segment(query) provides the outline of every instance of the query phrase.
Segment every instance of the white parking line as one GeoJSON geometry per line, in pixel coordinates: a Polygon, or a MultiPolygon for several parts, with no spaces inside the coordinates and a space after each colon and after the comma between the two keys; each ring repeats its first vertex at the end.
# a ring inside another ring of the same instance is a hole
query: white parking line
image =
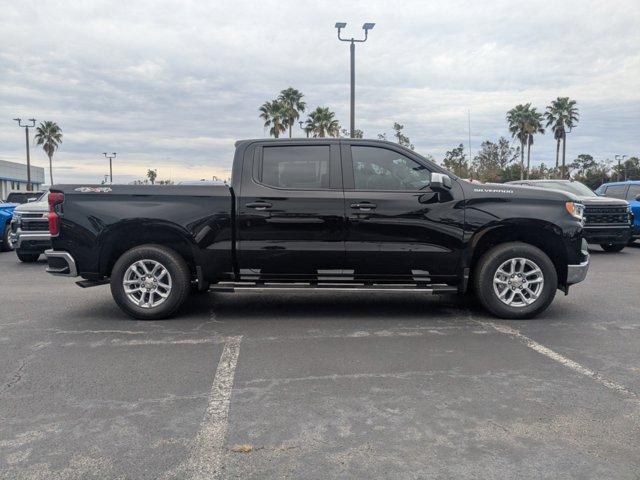
{"type": "Polygon", "coordinates": [[[194,439],[187,459],[170,478],[175,478],[197,480],[212,480],[221,477],[221,470],[224,451],[224,444],[228,427],[228,417],[230,400],[242,336],[226,337],[226,339],[213,384],[208,397],[208,405],[198,433],[194,439]]]}
{"type": "Polygon", "coordinates": [[[522,334],[517,330],[505,325],[497,324],[492,322],[478,321],[481,325],[492,328],[500,333],[512,336],[516,338],[528,347],[537,352],[563,365],[580,374],[591,378],[598,383],[610,389],[631,397],[638,399],[637,394],[626,387],[614,381],[608,379],[596,372],[538,343],[526,336],[522,334]]]}

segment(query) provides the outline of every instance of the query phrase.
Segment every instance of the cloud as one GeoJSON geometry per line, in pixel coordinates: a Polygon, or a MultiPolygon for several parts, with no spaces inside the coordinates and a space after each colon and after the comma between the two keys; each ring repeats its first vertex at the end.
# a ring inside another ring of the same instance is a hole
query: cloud
{"type": "MultiPolygon", "coordinates": [[[[569,159],[584,151],[602,159],[618,153],[638,154],[640,134],[640,29],[640,4],[635,0],[604,2],[591,1],[531,2],[514,7],[513,1],[437,2],[410,1],[397,4],[379,1],[324,2],[276,1],[131,1],[127,3],[105,0],[90,2],[12,2],[4,6],[0,24],[0,157],[24,161],[23,136],[10,119],[19,116],[57,121],[66,134],[54,161],[58,181],[98,181],[106,171],[102,151],[118,151],[116,179],[123,181],[143,175],[147,168],[158,168],[159,176],[186,179],[229,175],[235,139],[266,136],[257,114],[258,106],[290,85],[303,91],[309,107],[324,105],[333,108],[344,127],[348,127],[348,45],[337,41],[333,23],[347,21],[346,35],[360,35],[362,21],[376,21],[367,43],[356,46],[357,124],[369,138],[390,130],[394,121],[401,122],[419,151],[439,157],[459,143],[467,143],[467,111],[471,112],[471,140],[474,151],[483,140],[506,135],[505,112],[517,103],[531,102],[541,110],[554,98],[564,94],[578,100],[582,119],[567,141],[569,159]]],[[[554,162],[554,139],[548,135],[535,141],[533,161],[554,162]]],[[[46,165],[46,157],[39,151],[32,156],[35,164],[46,165]]]]}

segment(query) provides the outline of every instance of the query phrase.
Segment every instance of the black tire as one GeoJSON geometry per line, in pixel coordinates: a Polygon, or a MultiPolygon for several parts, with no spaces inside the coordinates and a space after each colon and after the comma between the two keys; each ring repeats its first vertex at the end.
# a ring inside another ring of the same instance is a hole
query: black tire
{"type": "Polygon", "coordinates": [[[131,317],[142,320],[150,320],[163,319],[171,316],[182,306],[189,294],[190,288],[190,271],[184,259],[176,252],[166,247],[153,244],[148,244],[132,248],[125,252],[116,262],[113,268],[110,280],[111,293],[118,306],[131,317]],[[123,281],[128,268],[140,260],[150,260],[160,263],[169,273],[171,280],[171,287],[166,298],[161,304],[151,307],[143,307],[133,303],[128,297],[124,290],[123,281]]]}
{"type": "Polygon", "coordinates": [[[600,244],[601,248],[606,252],[608,252],[613,253],[622,251],[625,247],[627,245],[623,244],[600,244]]]}
{"type": "Polygon", "coordinates": [[[20,252],[18,249],[16,252],[17,256],[21,262],[28,263],[32,263],[37,262],[40,256],[40,253],[34,253],[20,252]]]}
{"type": "Polygon", "coordinates": [[[510,242],[496,246],[484,254],[475,267],[473,281],[476,294],[481,304],[493,314],[499,317],[509,319],[520,319],[531,318],[543,312],[552,302],[556,293],[558,282],[556,269],[550,258],[538,248],[529,244],[518,242],[510,242]],[[532,262],[537,265],[542,273],[543,285],[536,299],[526,306],[514,306],[508,305],[499,299],[494,287],[494,276],[503,263],[515,258],[523,258],[532,262]]]}
{"type": "Polygon", "coordinates": [[[11,225],[7,223],[4,227],[2,238],[2,242],[0,245],[0,251],[4,252],[13,250],[13,248],[9,240],[10,226],[11,225]]]}

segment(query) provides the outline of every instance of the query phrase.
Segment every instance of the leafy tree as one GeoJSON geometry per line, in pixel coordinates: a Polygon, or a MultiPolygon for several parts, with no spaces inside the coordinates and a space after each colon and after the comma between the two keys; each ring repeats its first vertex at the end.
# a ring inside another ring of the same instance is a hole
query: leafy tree
{"type": "Polygon", "coordinates": [[[447,169],[451,171],[456,175],[462,178],[468,178],[471,174],[469,163],[466,157],[463,144],[458,144],[460,145],[445,153],[445,157],[443,161],[443,166],[447,169]]]}
{"type": "Polygon", "coordinates": [[[167,179],[163,180],[161,180],[157,183],[160,185],[172,185],[175,183],[171,180],[167,179]]]}
{"type": "Polygon", "coordinates": [[[397,143],[414,151],[414,145],[410,141],[409,137],[403,134],[402,131],[404,129],[404,125],[394,122],[393,129],[395,133],[394,134],[397,140],[397,143]]]}
{"type": "Polygon", "coordinates": [[[581,154],[571,163],[571,168],[575,171],[577,175],[583,176],[589,171],[597,167],[597,163],[591,155],[587,154],[581,154]]]}
{"type": "Polygon", "coordinates": [[[285,132],[287,128],[287,115],[291,113],[287,111],[286,107],[280,100],[274,100],[265,102],[259,109],[260,113],[259,117],[264,120],[264,127],[270,127],[269,135],[279,139],[280,134],[285,132]]]}
{"type": "Polygon", "coordinates": [[[330,111],[328,107],[317,107],[314,111],[310,112],[307,120],[306,121],[306,126],[313,135],[314,139],[318,137],[323,138],[328,136],[333,137],[338,137],[340,133],[340,126],[338,121],[335,117],[335,112],[330,111]]]}
{"type": "Polygon", "coordinates": [[[147,173],[146,175],[152,185],[154,185],[157,175],[157,170],[153,169],[148,169],[147,173]]]}
{"type": "Polygon", "coordinates": [[[36,130],[36,134],[34,140],[37,145],[41,145],[49,159],[50,183],[52,186],[54,183],[52,171],[52,157],[62,141],[63,135],[62,131],[56,122],[46,121],[40,123],[36,130]]]}
{"type": "Polygon", "coordinates": [[[292,130],[293,126],[299,117],[301,112],[305,112],[306,104],[302,99],[304,95],[296,89],[289,87],[288,89],[282,90],[277,100],[282,105],[282,112],[285,121],[284,124],[289,130],[289,138],[292,138],[292,130]]]}
{"type": "Polygon", "coordinates": [[[566,138],[566,134],[572,130],[579,120],[579,114],[576,101],[572,100],[568,97],[559,97],[547,107],[545,112],[546,126],[552,128],[556,142],[556,170],[559,166],[559,152],[561,140],[563,146],[561,176],[565,179],[566,138]]]}
{"type": "MultiPolygon", "coordinates": [[[[364,138],[364,132],[360,129],[355,129],[354,132],[354,137],[352,138],[360,139],[364,138]]],[[[346,138],[350,138],[350,132],[343,128],[342,127],[341,132],[342,136],[346,138]]]]}
{"type": "Polygon", "coordinates": [[[517,159],[520,149],[512,147],[508,139],[501,137],[497,143],[486,140],[481,145],[481,149],[473,160],[472,166],[479,180],[486,182],[501,182],[504,170],[517,159]]]}
{"type": "Polygon", "coordinates": [[[378,134],[377,137],[380,140],[387,141],[387,138],[386,133],[380,133],[382,134],[378,134]]]}

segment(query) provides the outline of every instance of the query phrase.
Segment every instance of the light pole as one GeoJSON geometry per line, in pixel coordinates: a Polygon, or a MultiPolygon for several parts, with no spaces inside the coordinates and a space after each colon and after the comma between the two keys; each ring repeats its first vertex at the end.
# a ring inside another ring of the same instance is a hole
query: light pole
{"type": "Polygon", "coordinates": [[[112,164],[112,160],[117,156],[116,152],[111,153],[110,156],[107,152],[103,152],[103,154],[105,157],[109,159],[109,164],[110,172],[109,177],[110,175],[110,183],[113,184],[112,164]]]}
{"type": "Polygon", "coordinates": [[[26,124],[22,124],[22,118],[14,118],[13,120],[17,122],[19,127],[25,128],[26,149],[27,171],[27,190],[30,191],[32,190],[31,176],[30,167],[30,157],[29,134],[29,128],[35,127],[36,119],[33,118],[28,120],[32,125],[26,124]]]}
{"type": "MultiPolygon", "coordinates": [[[[615,158],[618,162],[617,181],[620,181],[621,161],[625,160],[623,159],[628,155],[615,155],[615,158]]],[[[625,182],[626,180],[626,168],[625,166],[625,182]]]]}
{"type": "Polygon", "coordinates": [[[352,37],[348,39],[341,37],[341,29],[346,28],[346,23],[342,22],[336,22],[335,27],[338,31],[338,40],[350,43],[350,137],[354,139],[355,133],[355,43],[365,43],[368,37],[368,31],[372,29],[375,25],[375,23],[364,23],[362,27],[364,31],[364,39],[356,39],[352,37]]]}

